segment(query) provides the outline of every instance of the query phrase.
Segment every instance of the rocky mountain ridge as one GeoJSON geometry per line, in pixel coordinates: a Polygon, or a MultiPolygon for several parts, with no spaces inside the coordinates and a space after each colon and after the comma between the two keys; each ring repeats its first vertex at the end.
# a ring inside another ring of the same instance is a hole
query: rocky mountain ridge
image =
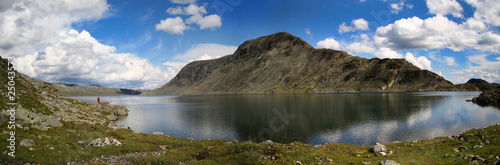
{"type": "Polygon", "coordinates": [[[152,95],[177,94],[185,95],[200,94],[234,94],[257,93],[330,93],[353,92],[400,92],[423,91],[454,91],[459,90],[450,82],[435,73],[421,69],[403,59],[369,59],[353,56],[343,51],[327,49],[316,49],[303,40],[288,33],[282,32],[246,41],[232,54],[217,59],[202,61],[195,61],[188,64],[170,81],[163,86],[146,93],[152,95]]]}
{"type": "Polygon", "coordinates": [[[55,88],[57,92],[64,96],[110,96],[133,95],[139,95],[147,90],[126,89],[122,88],[117,88],[107,87],[99,85],[82,85],[66,83],[56,82],[46,82],[21,74],[25,79],[33,83],[42,83],[55,88]]]}

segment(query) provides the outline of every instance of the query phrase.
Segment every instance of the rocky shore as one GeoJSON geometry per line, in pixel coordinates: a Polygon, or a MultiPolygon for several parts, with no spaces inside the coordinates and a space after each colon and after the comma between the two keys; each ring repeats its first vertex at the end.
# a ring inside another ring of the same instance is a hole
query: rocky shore
{"type": "Polygon", "coordinates": [[[500,88],[498,88],[496,89],[482,92],[479,96],[472,99],[472,103],[473,102],[479,105],[485,106],[492,105],[490,106],[500,107],[500,88]]]}

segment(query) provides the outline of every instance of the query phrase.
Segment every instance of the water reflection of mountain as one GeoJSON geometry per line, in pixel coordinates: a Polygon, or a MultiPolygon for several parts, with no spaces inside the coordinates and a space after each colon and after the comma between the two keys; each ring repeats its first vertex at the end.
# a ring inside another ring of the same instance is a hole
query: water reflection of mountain
{"type": "MultiPolygon", "coordinates": [[[[361,122],[372,121],[374,122],[392,120],[396,121],[403,118],[407,119],[413,114],[417,114],[418,111],[425,110],[429,105],[440,102],[446,96],[437,96],[415,97],[414,95],[406,93],[379,93],[375,94],[337,94],[333,95],[325,94],[264,95],[217,95],[208,97],[204,96],[194,96],[178,97],[174,100],[179,103],[193,103],[193,106],[197,106],[196,111],[182,111],[179,115],[191,129],[199,129],[206,126],[211,127],[206,129],[214,129],[217,127],[232,127],[237,133],[241,140],[247,140],[260,141],[268,139],[279,142],[286,143],[294,141],[305,141],[317,135],[317,133],[327,130],[341,130],[352,126],[361,122]]],[[[355,132],[352,136],[356,136],[355,132]]]]}

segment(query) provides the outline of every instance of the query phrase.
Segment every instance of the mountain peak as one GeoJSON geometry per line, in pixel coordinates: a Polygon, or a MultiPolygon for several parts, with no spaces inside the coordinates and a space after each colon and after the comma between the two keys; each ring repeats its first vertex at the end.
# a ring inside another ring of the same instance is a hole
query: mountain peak
{"type": "Polygon", "coordinates": [[[315,49],[302,39],[291,34],[286,32],[279,32],[273,34],[257,38],[257,39],[248,40],[239,46],[235,53],[238,58],[260,57],[261,55],[274,50],[282,50],[305,49],[315,49]]]}

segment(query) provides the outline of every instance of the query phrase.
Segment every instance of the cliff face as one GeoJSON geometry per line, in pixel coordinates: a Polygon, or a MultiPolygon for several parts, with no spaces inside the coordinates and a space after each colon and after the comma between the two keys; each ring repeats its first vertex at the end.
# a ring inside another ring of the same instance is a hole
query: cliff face
{"type": "Polygon", "coordinates": [[[148,93],[153,95],[174,94],[230,94],[253,93],[327,93],[350,92],[381,92],[404,91],[445,91],[456,90],[453,84],[436,74],[426,70],[422,70],[403,59],[367,59],[350,55],[346,52],[327,49],[316,49],[299,38],[287,33],[278,33],[243,42],[233,54],[217,59],[191,62],[187,65],[169,82],[163,86],[148,93]]]}

